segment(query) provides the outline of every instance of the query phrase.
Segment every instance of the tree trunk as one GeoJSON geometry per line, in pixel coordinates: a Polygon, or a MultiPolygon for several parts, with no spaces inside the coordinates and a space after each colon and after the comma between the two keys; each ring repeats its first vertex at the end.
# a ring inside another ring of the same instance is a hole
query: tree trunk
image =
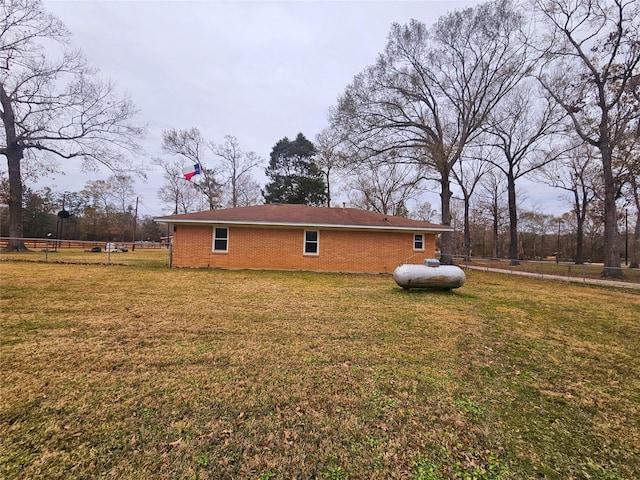
{"type": "Polygon", "coordinates": [[[517,214],[515,180],[512,169],[510,169],[507,176],[508,182],[508,204],[510,224],[510,234],[509,257],[511,265],[519,265],[518,245],[517,214]]]}
{"type": "Polygon", "coordinates": [[[631,243],[630,268],[640,268],[640,208],[637,207],[637,212],[635,224],[634,232],[631,243]]]}
{"type": "Polygon", "coordinates": [[[498,201],[497,194],[494,194],[492,201],[492,251],[491,255],[492,259],[498,259],[499,248],[498,245],[499,221],[499,205],[498,201]]]}
{"type": "MultiPolygon", "coordinates": [[[[604,269],[602,273],[602,277],[615,278],[623,278],[620,260],[620,252],[618,227],[617,222],[616,189],[615,180],[612,169],[612,153],[609,144],[605,141],[600,141],[600,149],[603,166],[604,188],[604,269]]],[[[602,135],[601,138],[607,138],[602,135]]]]}
{"type": "Polygon", "coordinates": [[[331,207],[331,198],[330,177],[330,170],[329,167],[325,173],[326,181],[327,202],[327,207],[331,207]]]}
{"type": "Polygon", "coordinates": [[[577,226],[576,235],[576,244],[575,265],[582,265],[584,262],[584,223],[586,216],[586,198],[583,199],[582,204],[580,201],[577,190],[575,190],[574,195],[575,209],[577,226]]]}
{"type": "MultiPolygon", "coordinates": [[[[441,223],[444,225],[451,226],[451,218],[450,201],[453,194],[450,187],[449,177],[448,172],[443,171],[441,174],[440,184],[441,182],[441,191],[440,195],[441,199],[441,223]]],[[[443,232],[441,235],[441,248],[440,263],[447,265],[453,265],[453,250],[454,232],[443,232]]]]}
{"type": "Polygon", "coordinates": [[[583,220],[579,214],[577,220],[576,245],[576,251],[575,264],[580,265],[584,264],[584,218],[583,220]]]}
{"type": "Polygon", "coordinates": [[[640,193],[638,189],[638,180],[636,176],[632,174],[630,177],[630,181],[632,188],[632,194],[636,210],[636,216],[634,232],[632,238],[630,251],[631,249],[630,262],[629,267],[635,269],[640,268],[640,193]]]}
{"type": "Polygon", "coordinates": [[[499,227],[498,220],[497,216],[493,218],[492,231],[492,259],[498,259],[499,251],[499,247],[498,243],[499,239],[499,227]]]}
{"type": "Polygon", "coordinates": [[[464,200],[464,257],[465,261],[470,261],[471,257],[471,235],[469,221],[469,198],[465,191],[464,200]]]}
{"type": "Polygon", "coordinates": [[[23,209],[22,211],[23,196],[20,167],[21,159],[21,151],[17,149],[8,149],[7,157],[9,184],[9,196],[8,200],[9,214],[9,239],[7,247],[3,250],[9,252],[28,251],[23,240],[23,209]]]}
{"type": "Polygon", "coordinates": [[[232,179],[231,177],[232,194],[231,203],[232,208],[236,208],[238,205],[238,185],[237,187],[238,180],[236,176],[236,173],[234,168],[232,179]]]}
{"type": "Polygon", "coordinates": [[[15,123],[15,119],[12,105],[4,89],[4,85],[0,84],[0,103],[2,106],[2,119],[4,124],[7,143],[6,147],[3,152],[7,159],[9,187],[9,196],[8,200],[9,214],[9,240],[7,246],[4,251],[14,252],[27,250],[23,240],[23,191],[21,177],[21,161],[23,157],[23,148],[18,144],[15,123]]]}

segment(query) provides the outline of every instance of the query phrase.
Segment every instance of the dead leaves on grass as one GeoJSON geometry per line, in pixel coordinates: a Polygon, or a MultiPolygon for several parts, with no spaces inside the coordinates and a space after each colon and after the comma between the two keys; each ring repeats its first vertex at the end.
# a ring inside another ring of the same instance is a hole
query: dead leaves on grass
{"type": "MultiPolygon", "coordinates": [[[[45,266],[43,273],[7,275],[27,279],[24,289],[10,294],[25,301],[3,303],[14,342],[3,346],[3,375],[17,385],[3,387],[0,430],[16,457],[24,456],[23,477],[50,466],[89,477],[97,472],[124,478],[154,466],[147,477],[198,476],[205,478],[255,478],[261,472],[277,472],[283,478],[326,475],[328,466],[353,478],[408,478],[416,455],[430,455],[429,461],[439,461],[440,471],[453,475],[458,464],[468,473],[490,467],[490,455],[500,455],[513,469],[513,477],[525,478],[527,461],[558,461],[557,469],[568,478],[584,451],[604,465],[603,450],[592,442],[589,424],[598,428],[598,441],[622,453],[616,459],[629,459],[636,452],[624,438],[638,439],[627,423],[637,418],[632,385],[623,381],[639,373],[632,354],[634,297],[615,293],[616,299],[591,299],[581,287],[499,278],[482,285],[483,276],[474,274],[464,288],[470,295],[398,294],[388,277],[205,271],[135,270],[56,266],[58,281],[46,283],[52,266],[45,266]],[[55,425],[64,445],[49,446],[39,459],[28,458],[20,445],[47,443],[42,425],[55,425]],[[561,414],[580,448],[556,459],[551,452],[566,446],[554,443],[563,434],[553,421],[561,414]],[[99,285],[101,291],[71,306],[60,300],[62,294],[76,295],[99,285]],[[41,322],[17,328],[27,311],[48,313],[41,322]],[[605,301],[621,311],[613,323],[600,311],[605,301]],[[532,434],[554,431],[544,446],[532,434]],[[191,303],[180,302],[195,290],[202,293],[191,303]],[[518,429],[517,447],[504,437],[518,429]],[[47,397],[30,404],[41,390],[47,397]],[[527,420],[525,425],[510,423],[515,418],[527,420]],[[75,458],[63,453],[71,444],[75,458]]],[[[640,472],[632,463],[625,472],[640,472]]]]}

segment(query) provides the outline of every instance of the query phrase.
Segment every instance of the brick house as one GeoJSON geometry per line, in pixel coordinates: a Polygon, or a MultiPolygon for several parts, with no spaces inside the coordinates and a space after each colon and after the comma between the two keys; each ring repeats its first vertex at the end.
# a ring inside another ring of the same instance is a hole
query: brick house
{"type": "Polygon", "coordinates": [[[289,204],[268,204],[157,217],[156,222],[173,225],[172,267],[194,267],[352,272],[391,273],[401,263],[420,263],[426,258],[434,258],[436,235],[441,232],[452,231],[450,227],[401,217],[397,217],[351,208],[331,208],[289,204]]]}

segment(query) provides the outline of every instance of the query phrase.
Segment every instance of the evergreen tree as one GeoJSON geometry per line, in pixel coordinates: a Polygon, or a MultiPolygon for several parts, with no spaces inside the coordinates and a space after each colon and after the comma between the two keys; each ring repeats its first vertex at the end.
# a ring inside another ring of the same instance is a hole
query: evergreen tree
{"type": "Polygon", "coordinates": [[[263,194],[265,200],[268,204],[276,201],[289,204],[304,204],[314,206],[326,205],[327,199],[327,189],[322,172],[314,161],[316,150],[315,145],[300,132],[293,142],[286,137],[277,142],[270,155],[270,162],[265,172],[270,181],[265,187],[263,194]]]}

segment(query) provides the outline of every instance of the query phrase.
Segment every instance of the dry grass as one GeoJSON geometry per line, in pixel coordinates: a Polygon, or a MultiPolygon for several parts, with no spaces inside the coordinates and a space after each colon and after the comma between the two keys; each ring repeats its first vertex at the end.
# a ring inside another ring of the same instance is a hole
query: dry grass
{"type": "Polygon", "coordinates": [[[569,285],[469,271],[466,286],[454,292],[403,292],[387,276],[169,269],[3,262],[0,266],[2,285],[1,309],[0,476],[7,478],[118,478],[357,479],[364,478],[459,479],[584,478],[640,478],[640,360],[640,296],[637,292],[569,285]]]}
{"type": "Polygon", "coordinates": [[[67,248],[63,246],[57,249],[36,249],[30,248],[28,252],[10,253],[0,251],[0,261],[60,263],[75,264],[93,264],[162,267],[169,266],[169,251],[165,248],[156,248],[152,249],[138,248],[124,252],[91,252],[87,249],[77,248],[67,248]]]}

